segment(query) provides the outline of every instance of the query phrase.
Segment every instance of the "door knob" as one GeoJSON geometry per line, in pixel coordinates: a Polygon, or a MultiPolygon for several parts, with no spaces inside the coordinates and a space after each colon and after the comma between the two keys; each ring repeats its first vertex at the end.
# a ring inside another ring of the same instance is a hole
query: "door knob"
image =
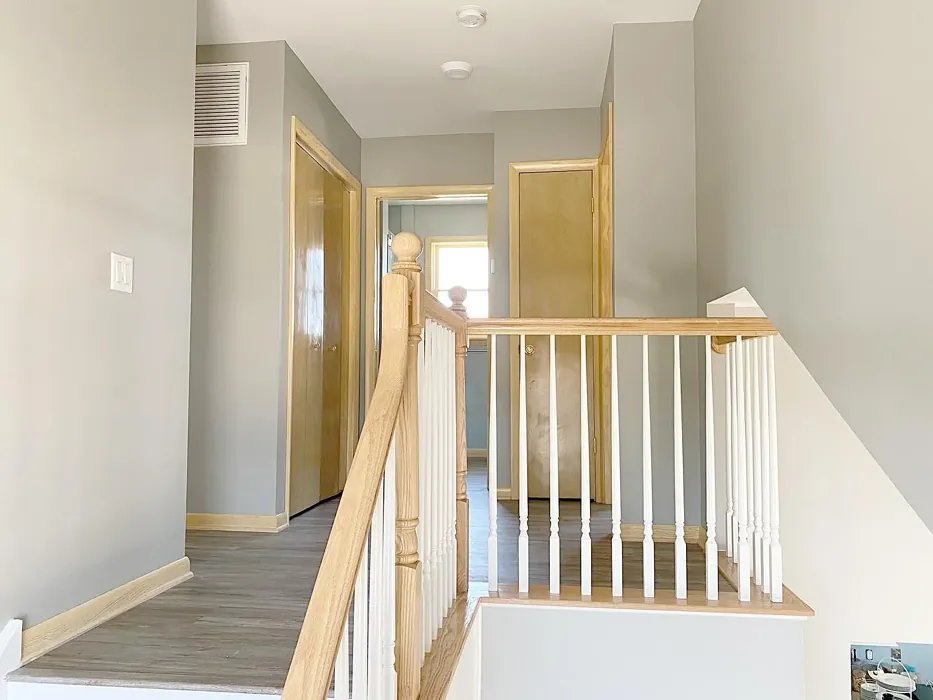
{"type": "Polygon", "coordinates": [[[535,353],[535,347],[530,344],[526,344],[524,350],[526,355],[534,355],[535,353]]]}
{"type": "Polygon", "coordinates": [[[311,347],[312,347],[313,350],[318,350],[321,348],[321,344],[318,342],[313,342],[311,347]]]}
{"type": "Polygon", "coordinates": [[[328,349],[332,352],[336,352],[338,348],[338,346],[337,345],[333,345],[328,349]]]}

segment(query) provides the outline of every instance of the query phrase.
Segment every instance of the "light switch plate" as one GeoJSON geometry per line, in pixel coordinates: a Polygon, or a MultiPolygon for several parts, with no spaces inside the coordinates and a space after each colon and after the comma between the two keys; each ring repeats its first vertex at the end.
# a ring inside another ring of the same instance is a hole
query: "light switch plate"
{"type": "Polygon", "coordinates": [[[134,263],[133,258],[115,253],[111,253],[111,276],[110,289],[117,292],[129,293],[133,293],[133,267],[134,263]]]}

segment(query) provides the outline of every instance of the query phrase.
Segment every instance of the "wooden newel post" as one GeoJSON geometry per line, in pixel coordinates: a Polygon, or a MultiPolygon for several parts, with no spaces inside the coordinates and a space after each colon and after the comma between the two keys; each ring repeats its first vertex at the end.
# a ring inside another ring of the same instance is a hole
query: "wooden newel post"
{"type": "Polygon", "coordinates": [[[396,667],[398,682],[397,700],[416,700],[420,694],[421,669],[423,658],[422,623],[422,568],[417,531],[419,516],[418,348],[424,323],[421,309],[422,286],[421,267],[417,260],[423,248],[422,241],[413,233],[398,233],[390,244],[397,260],[392,272],[405,275],[410,281],[411,299],[406,381],[401,401],[396,448],[397,490],[396,515],[396,667]]]}
{"type": "MultiPolygon", "coordinates": [[[[464,329],[456,335],[456,346],[455,382],[456,386],[456,474],[457,496],[456,526],[457,564],[457,595],[467,594],[469,582],[469,505],[466,482],[467,472],[466,417],[465,388],[465,362],[468,346],[468,337],[464,323],[464,329]]],[[[466,321],[468,316],[464,302],[467,295],[466,289],[457,285],[447,292],[451,302],[451,310],[466,321]]]]}

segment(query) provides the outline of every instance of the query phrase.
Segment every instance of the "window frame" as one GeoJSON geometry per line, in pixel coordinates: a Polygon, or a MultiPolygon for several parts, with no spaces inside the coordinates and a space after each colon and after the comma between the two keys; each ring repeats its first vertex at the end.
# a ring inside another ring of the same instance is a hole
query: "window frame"
{"type": "MultiPolygon", "coordinates": [[[[448,236],[426,237],[425,242],[425,270],[428,289],[430,293],[437,297],[439,292],[438,287],[438,251],[442,248],[470,248],[485,247],[488,254],[488,237],[484,235],[465,235],[463,236],[448,236]]],[[[489,272],[487,268],[487,293],[489,293],[489,272]]],[[[443,304],[448,305],[449,300],[440,300],[443,304]]]]}

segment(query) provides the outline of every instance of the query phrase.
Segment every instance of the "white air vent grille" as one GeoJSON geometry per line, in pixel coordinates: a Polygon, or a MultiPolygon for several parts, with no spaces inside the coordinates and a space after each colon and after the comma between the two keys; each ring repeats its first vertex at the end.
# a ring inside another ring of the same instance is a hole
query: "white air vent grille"
{"type": "Polygon", "coordinates": [[[225,63],[223,64],[201,64],[196,66],[194,137],[194,146],[202,146],[243,145],[247,143],[248,85],[249,63],[225,63]]]}

